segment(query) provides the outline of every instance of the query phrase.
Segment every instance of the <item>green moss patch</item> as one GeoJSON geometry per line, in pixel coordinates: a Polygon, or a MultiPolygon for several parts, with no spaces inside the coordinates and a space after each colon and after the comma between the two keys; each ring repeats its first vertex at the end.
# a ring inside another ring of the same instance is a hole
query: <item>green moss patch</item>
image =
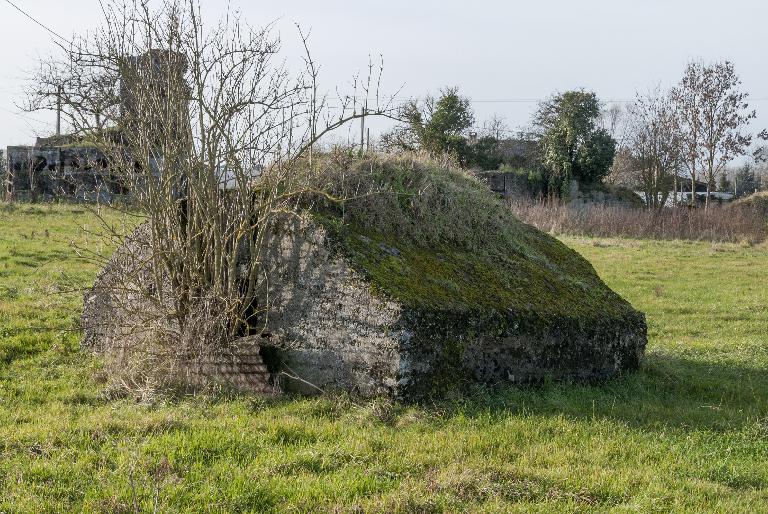
{"type": "Polygon", "coordinates": [[[585,259],[559,241],[521,222],[478,181],[457,170],[441,170],[433,165],[402,159],[369,162],[357,167],[358,173],[349,180],[359,189],[367,174],[378,190],[339,206],[325,206],[314,213],[317,221],[327,229],[338,248],[369,281],[374,292],[395,300],[410,309],[425,311],[493,311],[504,314],[513,311],[518,318],[528,313],[538,318],[571,318],[620,317],[631,311],[631,306],[606,286],[585,259]],[[392,218],[405,220],[395,226],[386,221],[392,218]]]}

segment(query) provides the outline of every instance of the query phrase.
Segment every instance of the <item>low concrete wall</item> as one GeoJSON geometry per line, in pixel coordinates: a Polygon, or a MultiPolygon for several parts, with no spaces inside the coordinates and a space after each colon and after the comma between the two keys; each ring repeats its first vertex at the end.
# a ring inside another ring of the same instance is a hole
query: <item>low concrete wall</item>
{"type": "Polygon", "coordinates": [[[97,148],[83,147],[43,146],[12,146],[7,148],[9,183],[11,197],[37,199],[70,198],[88,201],[110,202],[114,196],[124,196],[128,194],[128,190],[111,175],[106,157],[97,148]]]}

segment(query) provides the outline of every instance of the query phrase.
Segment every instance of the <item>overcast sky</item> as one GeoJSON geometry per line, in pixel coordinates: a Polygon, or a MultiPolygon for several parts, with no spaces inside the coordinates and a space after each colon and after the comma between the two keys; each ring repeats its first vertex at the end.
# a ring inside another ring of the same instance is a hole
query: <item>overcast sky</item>
{"type": "MultiPolygon", "coordinates": [[[[403,87],[400,98],[438,92],[441,87],[458,86],[462,93],[472,98],[479,125],[494,113],[502,116],[513,130],[527,125],[536,101],[558,91],[582,87],[594,90],[604,101],[623,101],[655,85],[670,86],[678,80],[687,60],[732,60],[759,114],[754,129],[768,127],[768,67],[766,63],[768,8],[767,0],[553,0],[519,1],[389,0],[385,1],[287,0],[272,2],[241,0],[201,0],[206,17],[215,18],[229,7],[239,10],[253,26],[273,22],[282,38],[286,60],[296,62],[299,56],[296,22],[312,30],[311,48],[322,69],[321,81],[327,90],[347,86],[352,75],[366,68],[369,54],[385,56],[384,89],[391,92],[403,87]]],[[[53,133],[55,116],[52,112],[21,115],[15,104],[19,101],[22,81],[37,59],[56,50],[49,34],[6,2],[0,0],[0,120],[0,145],[30,144],[36,135],[53,133]]],[[[99,0],[12,0],[38,20],[66,38],[99,25],[99,0]]]]}

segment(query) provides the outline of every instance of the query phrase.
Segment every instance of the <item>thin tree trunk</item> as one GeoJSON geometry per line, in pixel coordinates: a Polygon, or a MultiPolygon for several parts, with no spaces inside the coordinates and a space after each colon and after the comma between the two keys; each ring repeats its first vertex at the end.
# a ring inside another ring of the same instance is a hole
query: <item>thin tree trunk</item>
{"type": "Polygon", "coordinates": [[[705,201],[705,210],[707,210],[709,206],[709,200],[711,189],[711,180],[708,179],[707,182],[707,195],[705,201]]]}
{"type": "Polygon", "coordinates": [[[678,195],[678,182],[677,171],[675,171],[673,182],[673,199],[674,207],[678,207],[677,193],[678,195]]]}
{"type": "Polygon", "coordinates": [[[691,207],[695,207],[695,200],[696,202],[695,191],[696,187],[695,180],[695,175],[692,175],[691,180],[691,194],[690,205],[691,207]]]}

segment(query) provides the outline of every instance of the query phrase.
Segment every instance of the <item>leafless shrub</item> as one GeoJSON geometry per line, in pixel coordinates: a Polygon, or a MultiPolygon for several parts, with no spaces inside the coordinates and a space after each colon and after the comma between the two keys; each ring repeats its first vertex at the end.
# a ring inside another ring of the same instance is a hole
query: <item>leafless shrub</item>
{"type": "Polygon", "coordinates": [[[643,95],[638,94],[636,100],[627,107],[627,149],[634,177],[634,183],[640,185],[650,210],[664,208],[671,191],[677,191],[677,169],[681,167],[680,129],[669,94],[657,87],[643,95]]]}
{"type": "MultiPolygon", "coordinates": [[[[299,31],[305,50],[302,71],[295,73],[279,62],[280,41],[266,29],[253,29],[231,12],[212,28],[204,24],[199,4],[193,0],[165,0],[158,3],[145,0],[104,0],[102,28],[65,46],[62,58],[45,61],[36,80],[45,86],[31,92],[29,109],[50,107],[50,102],[62,103],[68,122],[83,144],[94,146],[107,156],[109,171],[131,191],[134,214],[146,220],[141,251],[127,257],[134,265],[114,268],[115,278],[105,283],[108,308],[123,313],[133,344],[122,344],[114,368],[124,367],[126,388],[151,388],[178,377],[173,366],[228,345],[242,336],[259,333],[267,324],[268,284],[261,264],[270,235],[282,219],[302,215],[302,200],[312,194],[337,203],[321,167],[314,165],[317,144],[326,134],[354,119],[391,113],[388,102],[378,96],[381,68],[370,65],[367,79],[356,78],[350,94],[339,94],[332,107],[319,91],[318,68],[309,51],[308,36],[299,31]]],[[[103,229],[117,244],[124,242],[124,236],[107,223],[103,229]]]]}
{"type": "Polygon", "coordinates": [[[602,237],[620,237],[665,240],[688,240],[721,242],[764,241],[768,236],[768,225],[764,218],[749,210],[711,207],[707,209],[665,208],[653,211],[596,205],[575,207],[556,201],[538,202],[530,200],[517,200],[510,203],[510,208],[519,219],[544,231],[564,235],[602,237]]]}

